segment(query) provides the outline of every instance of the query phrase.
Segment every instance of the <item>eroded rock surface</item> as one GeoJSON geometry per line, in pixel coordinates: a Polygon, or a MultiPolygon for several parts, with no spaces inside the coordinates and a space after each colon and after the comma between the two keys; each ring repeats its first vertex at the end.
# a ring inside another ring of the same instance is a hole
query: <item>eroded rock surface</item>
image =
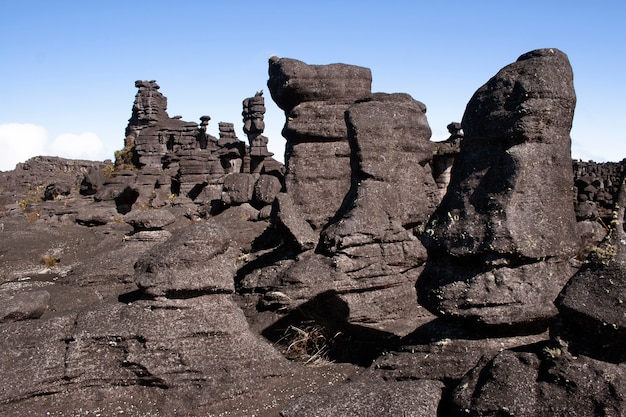
{"type": "Polygon", "coordinates": [[[447,193],[427,225],[422,239],[429,252],[429,261],[417,285],[420,302],[437,315],[449,317],[456,317],[490,325],[512,325],[548,319],[556,313],[552,302],[574,271],[567,261],[576,254],[578,247],[572,199],[572,171],[569,134],[576,100],[573,85],[572,71],[566,55],[556,49],[543,49],[524,54],[514,63],[504,68],[476,92],[468,104],[462,123],[465,136],[454,165],[447,193]]]}
{"type": "Polygon", "coordinates": [[[432,144],[429,140],[431,132],[425,116],[426,106],[407,95],[377,93],[350,106],[345,112],[352,163],[350,181],[351,185],[338,211],[320,235],[302,211],[295,194],[288,190],[278,195],[275,204],[273,223],[275,230],[282,235],[282,245],[274,251],[275,263],[252,271],[240,280],[241,291],[263,294],[261,305],[269,309],[291,311],[319,296],[335,297],[347,306],[350,315],[342,318],[351,324],[372,326],[382,330],[392,329],[407,333],[415,323],[414,319],[406,320],[413,315],[421,319],[423,314],[415,303],[413,285],[426,259],[426,253],[414,231],[424,225],[437,205],[439,193],[431,173],[432,144]]]}
{"type": "Polygon", "coordinates": [[[356,100],[370,95],[372,75],[369,69],[345,64],[317,65],[309,65],[295,59],[271,57],[269,63],[269,76],[268,85],[272,98],[285,113],[287,119],[282,134],[287,140],[285,159],[287,170],[285,178],[286,192],[291,194],[305,220],[309,222],[314,229],[321,229],[336,212],[350,186],[350,154],[347,131],[344,119],[344,113],[356,100]]]}
{"type": "Polygon", "coordinates": [[[451,140],[433,145],[423,105],[406,94],[371,94],[368,69],[340,64],[315,66],[288,59],[270,58],[270,93],[286,114],[288,179],[265,151],[262,93],[244,100],[244,129],[250,145],[238,140],[232,123],[219,123],[219,140],[207,133],[210,116],[201,116],[199,125],[166,115],[166,100],[155,81],[140,81],[124,149],[117,154],[116,165],[39,156],[19,165],[14,172],[0,173],[0,332],[0,414],[25,416],[120,415],[304,416],[309,415],[521,416],[625,415],[624,328],[624,190],[616,207],[626,164],[576,163],[573,183],[568,148],[574,98],[568,59],[555,49],[526,53],[482,87],[470,101],[462,125],[451,123],[451,140]],[[567,261],[575,252],[580,271],[560,290],[574,270],[567,261]],[[559,292],[558,315],[547,332],[547,322],[557,310],[551,303],[559,292]],[[578,235],[585,235],[585,247],[576,253],[578,235]],[[421,300],[437,317],[416,302],[414,282],[421,300]],[[612,225],[606,241],[597,246],[606,232],[603,223],[612,225]]]}

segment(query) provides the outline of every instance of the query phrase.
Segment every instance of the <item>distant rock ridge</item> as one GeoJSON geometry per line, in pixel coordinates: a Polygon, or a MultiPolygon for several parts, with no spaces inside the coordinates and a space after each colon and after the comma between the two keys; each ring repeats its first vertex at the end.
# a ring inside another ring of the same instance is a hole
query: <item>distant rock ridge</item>
{"type": "Polygon", "coordinates": [[[268,174],[276,176],[282,181],[282,164],[273,159],[266,148],[268,138],[260,136],[263,127],[257,122],[251,124],[251,120],[261,120],[264,112],[262,95],[244,100],[244,113],[248,114],[252,109],[255,116],[245,116],[244,130],[255,136],[248,145],[238,139],[232,123],[219,123],[220,139],[216,138],[207,133],[210,116],[202,116],[199,123],[183,121],[180,116],[170,117],[167,112],[167,98],[159,91],[160,87],[155,81],[136,81],[138,90],[126,131],[125,148],[116,153],[115,169],[103,184],[95,185],[98,190],[95,194],[97,200],[115,200],[120,212],[126,212],[138,207],[158,208],[176,203],[185,205],[192,216],[202,216],[203,212],[213,213],[218,212],[228,205],[222,197],[224,180],[230,174],[249,175],[253,184],[259,175],[268,174]],[[247,104],[250,100],[261,103],[252,108],[247,104]],[[254,131],[250,126],[256,126],[254,131]]]}

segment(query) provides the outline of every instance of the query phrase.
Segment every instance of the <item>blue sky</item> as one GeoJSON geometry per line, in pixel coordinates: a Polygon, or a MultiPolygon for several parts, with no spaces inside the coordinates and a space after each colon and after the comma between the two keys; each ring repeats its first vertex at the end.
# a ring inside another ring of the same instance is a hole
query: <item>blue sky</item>
{"type": "Polygon", "coordinates": [[[546,47],[559,48],[570,56],[578,100],[572,133],[574,158],[617,161],[626,158],[626,128],[620,125],[626,115],[626,1],[568,1],[404,1],[233,1],[63,1],[0,0],[0,170],[14,169],[15,163],[37,154],[104,160],[123,146],[124,133],[136,91],[135,79],[157,80],[168,99],[168,113],[193,122],[206,113],[212,117],[209,132],[217,137],[217,121],[234,122],[240,139],[245,139],[241,120],[242,100],[263,88],[266,92],[266,134],[270,140],[270,149],[281,159],[285,144],[280,134],[285,118],[267,93],[267,59],[272,55],[298,59],[311,64],[347,63],[369,67],[373,74],[373,91],[408,93],[428,106],[427,116],[436,141],[447,138],[446,124],[460,120],[471,95],[502,67],[516,60],[523,52],[546,47]]]}

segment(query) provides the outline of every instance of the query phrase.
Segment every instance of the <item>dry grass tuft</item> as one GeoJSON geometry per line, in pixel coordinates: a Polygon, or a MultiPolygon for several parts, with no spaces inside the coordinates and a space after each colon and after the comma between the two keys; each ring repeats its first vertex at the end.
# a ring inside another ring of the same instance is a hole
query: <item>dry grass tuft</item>
{"type": "Polygon", "coordinates": [[[46,266],[51,268],[57,265],[60,261],[59,259],[49,254],[45,254],[41,256],[41,262],[46,266]]]}
{"type": "Polygon", "coordinates": [[[313,321],[309,321],[301,323],[297,326],[291,325],[286,328],[282,336],[276,343],[282,347],[283,354],[289,359],[300,361],[308,364],[320,361],[330,361],[330,356],[333,345],[336,338],[342,335],[340,331],[334,334],[330,333],[326,328],[313,321]]]}

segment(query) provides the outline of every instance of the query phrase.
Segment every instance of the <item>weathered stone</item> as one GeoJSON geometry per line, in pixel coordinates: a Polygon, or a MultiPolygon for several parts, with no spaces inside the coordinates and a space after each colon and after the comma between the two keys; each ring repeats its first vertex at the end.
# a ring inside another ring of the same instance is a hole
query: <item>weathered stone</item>
{"type": "Polygon", "coordinates": [[[578,352],[605,360],[620,362],[626,361],[626,220],[626,183],[623,179],[619,196],[610,230],[605,241],[591,252],[587,263],[572,277],[555,301],[560,313],[560,325],[553,332],[570,343],[572,352],[578,352]]]}
{"type": "MultiPolygon", "coordinates": [[[[448,201],[460,201],[477,216],[463,219],[462,212],[441,211],[445,224],[425,226],[419,211],[432,202],[421,185],[433,186],[428,167],[445,191],[447,171],[460,150],[459,124],[451,124],[451,142],[431,145],[426,139],[423,106],[403,94],[363,94],[363,77],[348,78],[349,66],[337,66],[337,71],[297,64],[292,77],[276,88],[286,112],[285,130],[290,177],[284,182],[282,167],[264,165],[255,174],[252,198],[245,180],[245,203],[223,191],[225,175],[255,172],[254,157],[262,158],[267,138],[262,137],[264,104],[260,95],[247,99],[245,131],[256,135],[251,149],[236,138],[233,124],[220,124],[220,141],[207,134],[210,117],[202,116],[199,124],[166,115],[166,101],[155,82],[140,82],[136,109],[117,165],[39,157],[19,165],[13,173],[0,173],[0,293],[0,311],[42,289],[49,294],[49,306],[38,319],[17,321],[13,311],[0,326],[0,415],[238,415],[351,415],[625,415],[623,293],[619,227],[602,245],[603,225],[620,222],[624,214],[613,214],[626,163],[574,163],[574,189],[542,185],[560,182],[544,164],[560,169],[566,141],[550,142],[566,129],[548,115],[566,111],[558,104],[567,88],[539,91],[519,78],[502,83],[503,101],[520,111],[517,119],[495,109],[481,126],[475,103],[489,110],[489,100],[470,102],[472,132],[456,167],[448,201]],[[44,199],[44,184],[68,184],[73,191],[89,169],[107,176],[84,189],[93,199],[70,195],[62,201],[44,199]],[[559,280],[573,271],[564,260],[573,255],[578,266],[588,251],[592,255],[556,301],[561,314],[552,322],[550,342],[545,328],[559,280]],[[445,318],[437,318],[416,302],[414,285],[422,271],[443,279],[432,284],[428,295],[445,318]],[[108,223],[94,230],[59,222],[101,211],[108,223]],[[563,239],[584,235],[586,245],[578,252],[570,251],[542,221],[564,229],[563,239]],[[577,204],[578,224],[552,218],[577,204]],[[166,207],[177,219],[152,218],[151,207],[166,207]],[[433,239],[428,267],[419,236],[428,239],[433,239]],[[494,136],[498,123],[514,125],[502,138],[494,136]],[[314,367],[286,361],[276,347],[292,358],[314,362],[314,367]],[[477,240],[455,241],[467,226],[477,240]],[[512,161],[525,168],[520,176],[509,176],[512,161]],[[499,178],[516,186],[509,191],[496,188],[499,178]],[[316,345],[303,356],[293,352],[306,343],[316,345]],[[458,179],[476,163],[471,180],[458,179]],[[259,332],[278,345],[272,346],[254,333],[259,332]],[[485,152],[478,143],[497,144],[485,152]],[[451,388],[470,370],[455,392],[451,388]],[[537,111],[542,100],[555,100],[537,111]],[[41,266],[42,254],[50,263],[41,266]]],[[[550,76],[532,66],[524,76],[548,80],[550,76]]],[[[546,51],[529,54],[523,61],[541,60],[546,51]]],[[[558,79],[568,82],[569,72],[561,70],[558,79]]]]}
{"type": "Polygon", "coordinates": [[[574,212],[571,198],[572,180],[569,133],[576,101],[572,81],[572,70],[564,53],[554,49],[543,49],[524,54],[514,63],[504,68],[476,92],[468,104],[462,123],[465,134],[446,195],[427,225],[422,240],[429,252],[428,264],[417,285],[420,302],[436,314],[468,319],[488,324],[515,324],[547,319],[557,313],[551,302],[573,273],[566,261],[578,251],[574,212]]]}
{"type": "Polygon", "coordinates": [[[272,98],[280,108],[288,112],[300,103],[314,101],[338,101],[349,102],[369,95],[371,91],[371,71],[367,68],[343,64],[317,65],[308,65],[304,62],[288,58],[279,58],[274,56],[269,59],[269,78],[268,85],[272,98]]]}
{"type": "Polygon", "coordinates": [[[152,230],[161,229],[166,226],[173,223],[177,217],[167,210],[144,210],[142,211],[134,211],[128,214],[124,217],[124,221],[132,226],[136,230],[152,230]]]}
{"type": "Polygon", "coordinates": [[[447,381],[459,380],[476,365],[483,356],[491,358],[504,349],[511,349],[524,345],[542,342],[548,340],[548,332],[526,335],[511,335],[504,331],[485,332],[479,331],[475,328],[467,328],[443,319],[430,320],[424,315],[427,322],[405,337],[400,341],[400,345],[374,361],[367,373],[388,380],[407,380],[425,378],[447,381]]]}
{"type": "Polygon", "coordinates": [[[44,200],[52,200],[67,197],[71,192],[71,185],[64,183],[54,183],[48,185],[44,191],[44,200]]]}
{"type": "Polygon", "coordinates": [[[256,182],[254,186],[253,197],[253,201],[260,206],[271,205],[274,200],[276,196],[281,190],[282,186],[279,179],[275,176],[271,175],[261,175],[256,182]]]}
{"type": "Polygon", "coordinates": [[[314,248],[317,243],[318,236],[308,223],[306,222],[289,194],[279,193],[276,197],[274,204],[273,212],[275,223],[286,233],[290,240],[301,252],[314,248]]]}
{"type": "Polygon", "coordinates": [[[425,117],[425,106],[406,95],[387,95],[377,94],[369,100],[352,106],[347,112],[347,121],[350,133],[350,139],[355,167],[352,173],[352,187],[335,221],[322,234],[322,241],[326,249],[333,253],[340,253],[343,249],[366,244],[416,240],[410,231],[412,227],[425,224],[438,203],[439,194],[428,164],[432,157],[432,144],[429,140],[431,132],[425,117]]]}
{"type": "Polygon", "coordinates": [[[285,158],[287,171],[285,175],[285,189],[313,228],[318,231],[330,220],[337,210],[350,186],[350,173],[349,146],[347,142],[347,130],[344,120],[344,111],[358,99],[369,96],[371,92],[371,73],[369,69],[345,64],[317,65],[309,65],[293,59],[272,57],[269,62],[269,75],[268,86],[273,99],[284,112],[287,118],[283,133],[287,140],[285,158]]]}
{"type": "Polygon", "coordinates": [[[139,230],[135,232],[127,235],[123,238],[127,241],[148,242],[163,242],[169,239],[172,235],[171,231],[163,230],[139,230]]]}
{"type": "Polygon", "coordinates": [[[440,196],[443,197],[447,190],[448,185],[450,181],[451,170],[455,159],[458,154],[461,142],[464,136],[461,123],[455,122],[451,122],[447,127],[450,133],[450,137],[444,141],[435,143],[435,151],[433,155],[432,168],[433,176],[440,190],[440,196]]]}
{"type": "MultiPolygon", "coordinates": [[[[621,179],[626,171],[626,165],[624,161],[620,162],[613,162],[597,163],[590,161],[586,162],[580,161],[573,161],[574,177],[574,183],[576,187],[577,197],[577,201],[582,202],[587,202],[594,205],[581,206],[581,208],[592,207],[592,214],[600,218],[603,222],[607,224],[611,221],[611,217],[614,205],[618,198],[619,191],[621,184],[621,179]],[[585,190],[594,190],[598,192],[588,192],[585,190]]],[[[579,209],[576,216],[580,216],[579,209]]]]}
{"type": "Polygon", "coordinates": [[[156,296],[164,296],[172,298],[184,298],[192,294],[198,295],[205,294],[223,293],[228,294],[234,291],[234,277],[236,269],[236,260],[240,253],[239,249],[233,243],[227,230],[212,221],[207,221],[193,224],[180,231],[170,239],[154,247],[137,261],[135,268],[137,285],[144,293],[156,296]]]}
{"type": "MultiPolygon", "coordinates": [[[[265,160],[272,161],[270,157],[274,154],[267,150],[268,138],[262,135],[265,127],[264,116],[266,109],[262,90],[256,93],[254,97],[246,98],[243,102],[243,110],[242,114],[244,123],[244,132],[247,134],[249,143],[249,164],[250,162],[249,172],[256,173],[268,172],[272,170],[271,162],[267,168],[265,165],[265,160]]],[[[244,163],[248,162],[244,159],[244,163]]]]}
{"type": "Polygon", "coordinates": [[[343,140],[347,139],[347,135],[346,124],[344,114],[347,108],[346,103],[342,102],[338,103],[322,101],[314,101],[312,102],[304,102],[299,104],[286,114],[286,120],[285,125],[282,131],[283,136],[289,141],[298,142],[319,142],[343,140]]]}
{"type": "Polygon", "coordinates": [[[82,225],[91,227],[104,225],[114,220],[118,216],[118,212],[114,208],[102,207],[89,207],[79,210],[76,216],[76,222],[82,225]]]}
{"type": "Polygon", "coordinates": [[[581,201],[576,204],[576,215],[577,221],[590,220],[594,220],[599,218],[599,212],[597,207],[595,203],[591,201],[581,201]]]}
{"type": "Polygon", "coordinates": [[[285,187],[286,193],[290,194],[294,202],[298,207],[304,218],[314,229],[319,231],[334,215],[339,208],[344,197],[350,188],[350,149],[347,141],[325,143],[317,142],[306,142],[294,144],[287,142],[286,149],[287,172],[285,178],[285,187]]]}
{"type": "Polygon", "coordinates": [[[48,309],[50,298],[50,294],[44,290],[38,290],[22,293],[18,293],[8,297],[0,296],[0,323],[12,321],[17,321],[40,318],[48,309]]]}
{"type": "Polygon", "coordinates": [[[219,211],[217,200],[224,200],[222,205],[239,204],[250,201],[247,190],[239,189],[207,202],[205,197],[198,198],[208,185],[222,184],[224,175],[230,173],[242,174],[271,172],[277,175],[283,175],[283,165],[274,160],[266,149],[268,139],[262,135],[264,106],[257,101],[264,99],[259,95],[246,100],[250,105],[244,118],[253,130],[245,130],[252,135],[250,148],[237,139],[232,123],[220,123],[220,140],[207,133],[210,116],[205,115],[200,117],[201,124],[183,121],[181,116],[170,117],[167,113],[167,98],[161,94],[155,81],[137,81],[138,92],[133,107],[133,113],[126,130],[125,148],[116,153],[115,171],[132,170],[131,178],[125,181],[113,180],[114,185],[103,184],[106,190],[98,192],[97,199],[102,200],[118,199],[128,186],[136,193],[131,203],[116,204],[119,212],[126,213],[134,209],[158,208],[170,205],[175,196],[188,197],[195,205],[188,205],[191,217],[201,217],[202,213],[219,211]],[[247,191],[242,196],[240,191],[247,191]]]}
{"type": "Polygon", "coordinates": [[[505,350],[490,360],[485,358],[463,378],[453,393],[450,415],[459,416],[471,415],[478,416],[511,415],[527,417],[552,416],[622,416],[626,410],[626,368],[622,365],[617,365],[599,361],[583,356],[572,356],[565,348],[546,346],[542,352],[514,351],[505,350]]]}
{"type": "Polygon", "coordinates": [[[3,353],[0,357],[0,363],[3,375],[0,379],[0,404],[32,396],[51,394],[61,391],[65,374],[65,356],[67,348],[67,341],[71,339],[71,333],[75,320],[75,315],[50,318],[46,320],[36,320],[23,322],[7,323],[0,325],[0,348],[3,353]]]}
{"type": "Polygon", "coordinates": [[[606,236],[607,232],[604,226],[602,226],[599,222],[595,221],[578,221],[577,224],[578,235],[579,234],[581,238],[581,248],[592,248],[596,246],[603,241],[606,236]]]}
{"type": "Polygon", "coordinates": [[[266,220],[271,218],[272,210],[272,206],[270,203],[269,205],[263,206],[259,211],[259,215],[258,219],[261,220],[266,220]]]}
{"type": "Polygon", "coordinates": [[[252,201],[254,192],[254,187],[258,176],[252,174],[240,173],[232,173],[224,178],[224,185],[223,192],[228,195],[227,200],[230,204],[237,204],[248,203],[252,201]]]}
{"type": "Polygon", "coordinates": [[[281,417],[320,417],[343,416],[347,417],[384,416],[393,416],[420,417],[437,415],[437,409],[442,393],[443,385],[440,381],[422,380],[413,381],[393,382],[385,384],[360,382],[353,382],[320,389],[310,394],[300,397],[281,410],[281,417]]]}

